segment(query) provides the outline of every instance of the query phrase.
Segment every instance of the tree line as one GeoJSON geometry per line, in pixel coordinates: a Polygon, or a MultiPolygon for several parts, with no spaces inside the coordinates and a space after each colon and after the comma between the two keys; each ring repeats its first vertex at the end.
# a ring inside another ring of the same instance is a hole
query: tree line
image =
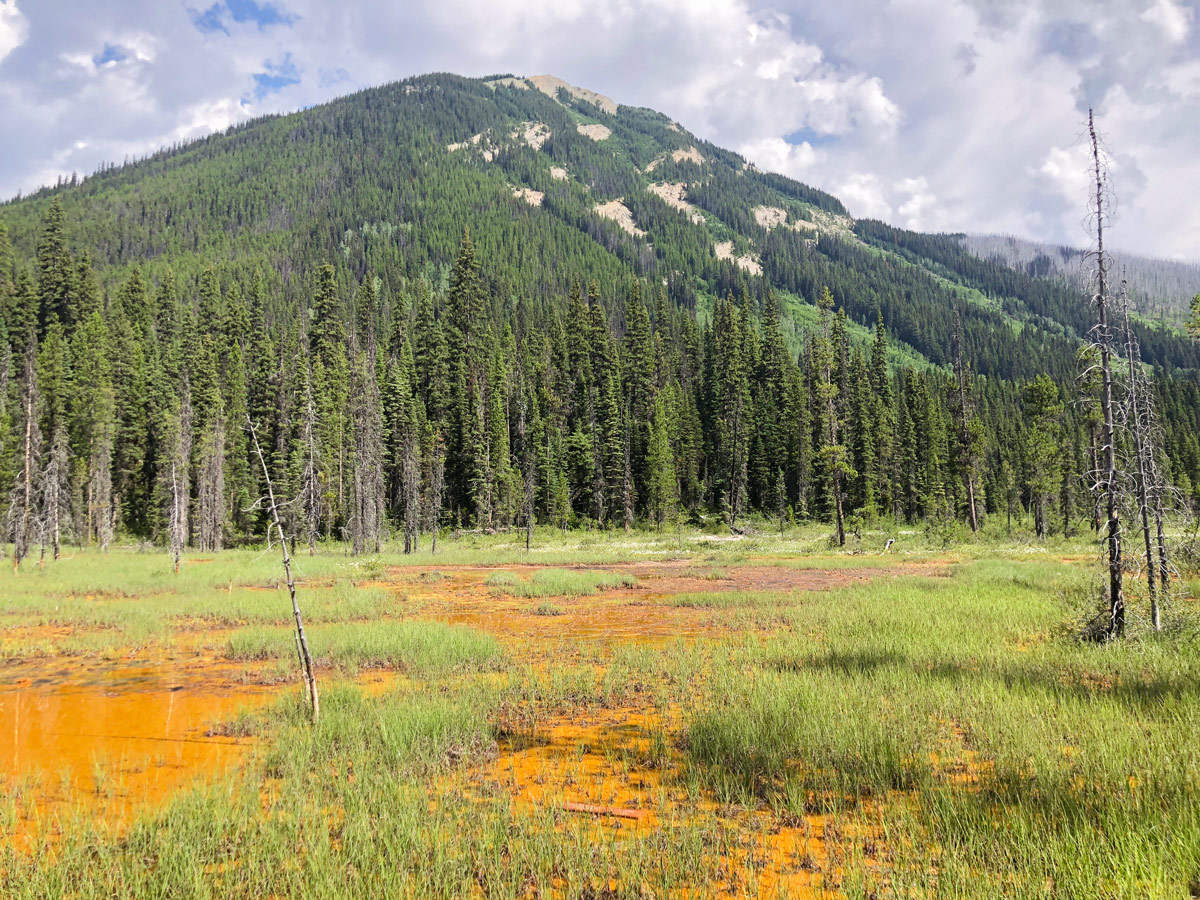
{"type": "MultiPolygon", "coordinates": [[[[575,280],[562,299],[491,296],[469,231],[465,230],[445,284],[418,277],[394,291],[369,271],[361,278],[327,263],[313,273],[310,301],[288,316],[271,302],[265,277],[223,282],[208,266],[193,291],[181,290],[168,268],[151,283],[137,267],[115,290],[102,291],[87,254],[69,247],[61,205],[48,209],[34,260],[18,260],[0,230],[0,477],[7,490],[5,537],[14,545],[14,565],[31,552],[57,554],[64,542],[108,547],[117,537],[209,552],[262,538],[268,514],[256,505],[265,481],[246,427],[253,422],[289,536],[312,548],[321,540],[346,540],[355,552],[372,552],[393,535],[410,551],[436,539],[440,528],[668,527],[683,519],[741,530],[749,518],[828,521],[840,543],[880,520],[967,528],[999,516],[1009,527],[1029,516],[1038,535],[1101,526],[1097,496],[1086,479],[1101,448],[1099,423],[1063,383],[1044,373],[1020,381],[974,375],[961,318],[950,324],[947,368],[893,369],[888,364],[889,332],[879,314],[869,340],[855,339],[828,286],[813,297],[820,315],[791,353],[777,296],[740,291],[718,296],[707,316],[636,277],[616,296],[575,280]]],[[[1200,479],[1200,397],[1192,382],[1151,378],[1145,383],[1162,423],[1160,462],[1165,476],[1194,503],[1200,479]]]]}

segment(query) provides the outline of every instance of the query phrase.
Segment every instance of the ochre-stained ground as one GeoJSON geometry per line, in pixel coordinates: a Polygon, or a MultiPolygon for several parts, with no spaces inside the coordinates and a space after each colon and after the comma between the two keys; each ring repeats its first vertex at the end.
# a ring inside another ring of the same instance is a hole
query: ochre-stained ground
{"type": "MultiPolygon", "coordinates": [[[[137,812],[159,803],[198,777],[214,778],[243,760],[255,741],[213,727],[272,699],[281,688],[277,668],[226,660],[219,651],[225,630],[182,619],[168,646],[151,645],[102,654],[59,656],[44,649],[78,630],[56,626],[19,626],[5,640],[34,642],[43,649],[29,659],[8,659],[0,673],[0,780],[7,783],[15,820],[11,838],[20,845],[36,833],[53,833],[76,814],[86,814],[119,832],[137,812]]],[[[728,895],[739,896],[754,884],[764,895],[822,896],[828,864],[822,815],[806,816],[784,824],[766,813],[726,811],[669,775],[683,754],[675,739],[683,720],[679,709],[657,709],[648,705],[591,708],[577,714],[555,714],[509,730],[501,723],[496,755],[486,762],[449,776],[472,797],[508,795],[517,806],[559,809],[564,816],[588,816],[599,829],[650,829],[668,827],[677,817],[702,812],[728,828],[730,853],[723,861],[728,895]]],[[[584,647],[603,672],[604,656],[623,643],[655,644],[731,634],[730,609],[672,605],[671,598],[681,594],[820,591],[903,574],[939,574],[944,567],[926,564],[824,570],[749,564],[716,569],[685,562],[580,567],[636,577],[636,583],[580,597],[549,597],[559,614],[537,615],[538,599],[513,596],[484,582],[496,570],[527,578],[536,566],[393,568],[384,579],[362,585],[394,590],[401,602],[389,616],[411,615],[467,625],[494,634],[512,656],[536,666],[551,667],[584,647]]],[[[360,681],[387,682],[387,672],[370,672],[360,681]]]]}
{"type": "Polygon", "coordinates": [[[13,785],[10,795],[22,825],[18,832],[39,829],[86,806],[106,826],[121,829],[138,809],[161,800],[200,774],[217,776],[239,760],[249,741],[208,733],[212,724],[270,699],[271,689],[244,683],[237,675],[243,670],[207,656],[110,659],[106,660],[42,658],[6,666],[0,686],[0,770],[13,785]]]}

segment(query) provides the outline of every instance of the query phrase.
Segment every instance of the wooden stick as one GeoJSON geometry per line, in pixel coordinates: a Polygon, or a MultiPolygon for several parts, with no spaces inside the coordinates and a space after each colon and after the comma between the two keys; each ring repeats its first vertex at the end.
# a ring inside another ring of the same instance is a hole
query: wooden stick
{"type": "Polygon", "coordinates": [[[648,810],[615,807],[573,802],[567,802],[562,805],[565,811],[582,813],[603,816],[609,816],[639,820],[648,815],[648,810]]]}

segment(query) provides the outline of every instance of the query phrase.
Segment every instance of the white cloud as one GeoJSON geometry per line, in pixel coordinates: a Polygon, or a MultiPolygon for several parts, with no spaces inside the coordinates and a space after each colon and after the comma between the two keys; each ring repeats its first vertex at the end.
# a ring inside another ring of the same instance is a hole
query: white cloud
{"type": "Polygon", "coordinates": [[[907,195],[907,199],[899,205],[897,211],[903,219],[903,224],[908,228],[915,230],[922,230],[928,227],[927,220],[936,212],[938,200],[935,194],[931,192],[926,177],[902,179],[896,186],[896,191],[902,195],[907,195]]]}
{"type": "Polygon", "coordinates": [[[883,184],[878,176],[872,173],[857,172],[852,174],[839,184],[836,191],[853,215],[859,218],[874,218],[887,220],[892,217],[892,206],[886,198],[883,184]]]}
{"type": "Polygon", "coordinates": [[[1169,67],[1164,74],[1164,82],[1169,90],[1178,97],[1189,99],[1195,99],[1200,98],[1200,60],[1169,67]]]}
{"type": "MultiPolygon", "coordinates": [[[[183,119],[170,134],[170,142],[183,141],[226,129],[230,126],[248,117],[247,111],[234,98],[221,98],[221,99],[194,104],[184,111],[183,119]]],[[[159,144],[168,142],[161,140],[159,144]]]]}
{"type": "Polygon", "coordinates": [[[1086,195],[1091,183],[1088,167],[1090,162],[1090,149],[1085,145],[1080,143],[1068,148],[1058,147],[1051,147],[1036,172],[1045,179],[1049,188],[1055,190],[1066,199],[1077,199],[1086,195]]]}
{"type": "Polygon", "coordinates": [[[807,140],[797,144],[789,142],[781,137],[766,137],[739,145],[737,151],[747,158],[755,161],[759,168],[769,171],[802,173],[816,165],[822,156],[807,140]]]}
{"type": "Polygon", "coordinates": [[[0,61],[4,60],[11,52],[24,43],[28,35],[28,22],[21,13],[15,1],[9,2],[0,2],[0,61]]]}
{"type": "Polygon", "coordinates": [[[1173,0],[1158,0],[1142,14],[1141,19],[1158,27],[1170,42],[1176,44],[1182,43],[1187,38],[1190,28],[1190,11],[1179,5],[1173,0]]]}

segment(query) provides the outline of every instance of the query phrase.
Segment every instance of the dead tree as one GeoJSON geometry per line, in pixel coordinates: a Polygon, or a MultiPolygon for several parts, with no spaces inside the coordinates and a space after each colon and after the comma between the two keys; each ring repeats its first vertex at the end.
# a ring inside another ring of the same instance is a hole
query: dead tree
{"type": "Polygon", "coordinates": [[[631,449],[630,428],[625,428],[625,435],[623,461],[622,500],[623,526],[626,532],[630,531],[634,523],[635,507],[634,489],[631,468],[631,449]]]}
{"type": "Polygon", "coordinates": [[[264,454],[259,444],[253,422],[247,415],[247,425],[249,429],[255,453],[262,469],[267,495],[266,500],[271,517],[271,521],[268,527],[268,544],[270,540],[270,528],[274,527],[278,537],[294,619],[296,640],[298,645],[303,677],[306,685],[306,693],[311,707],[312,723],[316,723],[319,716],[319,701],[314,668],[305,633],[300,609],[298,605],[287,540],[280,519],[272,482],[264,454]]]}
{"type": "Polygon", "coordinates": [[[1095,229],[1095,244],[1089,256],[1092,265],[1095,288],[1093,299],[1097,321],[1090,331],[1091,341],[1099,355],[1102,469],[1097,473],[1097,490],[1103,495],[1106,514],[1105,540],[1107,551],[1109,621],[1106,635],[1111,639],[1123,636],[1125,627],[1125,606],[1123,590],[1123,568],[1119,486],[1116,450],[1113,360],[1117,355],[1114,351],[1113,333],[1109,321],[1109,260],[1104,249],[1103,234],[1107,213],[1107,176],[1094,123],[1093,111],[1089,110],[1088,130],[1091,145],[1094,180],[1094,201],[1090,210],[1095,229]]]}
{"type": "Polygon", "coordinates": [[[73,531],[73,520],[71,508],[70,467],[68,439],[65,426],[61,423],[55,428],[47,463],[41,474],[39,489],[39,528],[44,557],[46,543],[50,544],[54,561],[59,559],[61,542],[64,535],[70,537],[73,531]]]}
{"type": "Polygon", "coordinates": [[[171,467],[171,478],[172,490],[168,520],[168,531],[169,549],[172,557],[174,574],[178,574],[185,543],[185,521],[186,515],[183,511],[186,505],[181,489],[177,463],[172,460],[171,467]]]}
{"type": "Polygon", "coordinates": [[[780,532],[780,537],[783,538],[785,533],[786,505],[786,484],[782,468],[777,468],[776,491],[776,513],[778,520],[780,532]]]}
{"type": "Polygon", "coordinates": [[[109,419],[101,424],[101,430],[94,445],[89,462],[91,473],[88,486],[88,506],[96,539],[102,552],[107,553],[114,537],[113,512],[115,506],[112,489],[111,464],[114,446],[114,423],[109,419]]]}
{"type": "Polygon", "coordinates": [[[189,388],[185,380],[176,421],[171,461],[171,491],[168,515],[168,537],[174,572],[178,573],[182,555],[187,544],[189,497],[190,492],[189,463],[192,447],[192,414],[189,388]]]}
{"type": "Polygon", "coordinates": [[[305,410],[303,419],[301,436],[303,460],[299,498],[302,507],[306,542],[310,556],[315,555],[320,512],[320,486],[317,473],[316,430],[316,409],[311,387],[311,379],[306,379],[305,388],[305,410]]]}
{"type": "Polygon", "coordinates": [[[444,488],[445,448],[440,433],[434,434],[430,481],[426,514],[427,526],[431,535],[431,552],[436,554],[440,515],[444,488]]]}
{"type": "Polygon", "coordinates": [[[962,466],[967,490],[969,521],[973,533],[978,531],[978,524],[975,483],[977,461],[970,426],[972,413],[968,396],[968,379],[967,368],[964,358],[961,322],[961,312],[956,307],[954,333],[955,355],[954,363],[957,385],[960,438],[960,449],[962,456],[962,466]]]}
{"type": "Polygon", "coordinates": [[[1121,297],[1125,343],[1129,365],[1128,374],[1128,390],[1123,412],[1123,424],[1131,436],[1133,457],[1128,467],[1134,480],[1137,514],[1142,528],[1145,551],[1144,560],[1151,607],[1151,620],[1155,631],[1161,630],[1161,606],[1169,591],[1171,566],[1163,524],[1169,487],[1159,461],[1164,439],[1155,403],[1153,386],[1141,363],[1139,343],[1130,323],[1128,295],[1123,285],[1121,297]]]}
{"type": "Polygon", "coordinates": [[[213,417],[210,429],[202,438],[198,477],[197,520],[198,542],[200,550],[206,552],[218,552],[222,549],[225,512],[224,498],[225,494],[224,459],[225,435],[225,424],[223,411],[217,411],[213,417]]]}
{"type": "Polygon", "coordinates": [[[410,424],[403,443],[402,482],[404,501],[404,553],[417,552],[421,514],[420,481],[420,463],[417,444],[416,428],[410,424]]]}
{"type": "Polygon", "coordinates": [[[1123,424],[1130,434],[1133,444],[1133,456],[1131,470],[1138,516],[1143,534],[1145,555],[1144,560],[1152,622],[1155,630],[1161,630],[1157,577],[1157,569],[1154,563],[1154,550],[1151,532],[1150,487],[1145,445],[1147,436],[1146,401],[1141,395],[1143,390],[1139,348],[1130,324],[1127,291],[1123,283],[1120,298],[1128,373],[1127,396],[1122,411],[1123,424]]]}
{"type": "Polygon", "coordinates": [[[42,438],[37,419],[40,402],[38,391],[36,367],[36,346],[32,339],[26,351],[21,396],[21,465],[10,493],[8,516],[8,529],[13,541],[13,571],[17,571],[20,563],[28,552],[34,528],[34,479],[40,460],[42,438]]]}

